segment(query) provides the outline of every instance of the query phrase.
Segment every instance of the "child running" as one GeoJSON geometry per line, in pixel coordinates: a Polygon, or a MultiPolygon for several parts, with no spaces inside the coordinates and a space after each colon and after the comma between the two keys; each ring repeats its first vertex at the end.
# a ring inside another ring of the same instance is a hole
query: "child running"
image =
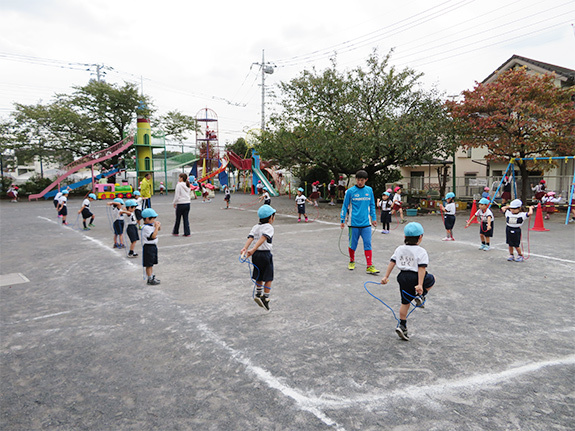
{"type": "Polygon", "coordinates": [[[382,194],[381,199],[378,199],[377,206],[381,209],[382,234],[390,234],[391,211],[393,203],[389,198],[391,194],[387,191],[382,194]]]}
{"type": "Polygon", "coordinates": [[[524,261],[524,257],[520,247],[521,239],[521,227],[527,218],[533,214],[533,206],[530,206],[528,212],[521,211],[522,209],[522,201],[518,199],[515,199],[508,205],[502,207],[501,210],[505,215],[507,225],[506,228],[506,242],[509,248],[509,254],[508,261],[522,262],[524,261]],[[517,250],[517,258],[514,257],[514,249],[517,250]]]}
{"type": "Polygon", "coordinates": [[[270,310],[270,296],[271,286],[274,276],[274,270],[272,250],[272,242],[274,233],[274,229],[272,225],[275,219],[276,210],[268,205],[262,205],[258,210],[259,223],[252,227],[247,240],[241,251],[242,256],[252,257],[252,262],[254,266],[252,273],[252,278],[256,284],[256,293],[253,300],[261,307],[268,311],[270,310]],[[254,246],[248,251],[248,247],[255,241],[254,246]]]}
{"type": "Polygon", "coordinates": [[[453,192],[448,192],[445,197],[447,202],[444,207],[442,203],[438,204],[442,212],[444,212],[444,226],[446,230],[446,237],[441,240],[445,241],[454,241],[453,235],[452,231],[455,223],[456,217],[456,206],[454,201],[455,195],[453,192]]]}
{"type": "Polygon", "coordinates": [[[493,219],[494,217],[492,212],[489,208],[490,200],[486,198],[481,198],[478,204],[479,208],[476,212],[466,223],[465,229],[469,226],[475,216],[479,222],[480,226],[480,235],[481,245],[478,249],[486,251],[490,250],[490,240],[493,236],[493,219]]]}
{"type": "Polygon", "coordinates": [[[407,327],[407,316],[412,299],[418,307],[423,307],[427,295],[429,291],[435,284],[435,277],[427,272],[427,266],[429,262],[429,258],[425,249],[419,246],[423,238],[424,230],[421,224],[416,222],[410,222],[404,227],[405,245],[398,246],[392,256],[385,275],[381,281],[382,284],[387,284],[391,273],[396,265],[400,271],[397,278],[399,284],[401,299],[401,305],[399,311],[400,321],[395,330],[399,337],[404,340],[408,341],[409,337],[407,327]]]}
{"type": "Polygon", "coordinates": [[[95,218],[94,214],[90,210],[90,203],[96,199],[96,195],[94,193],[90,193],[83,201],[81,209],[78,212],[78,214],[82,214],[83,222],[83,230],[86,231],[90,230],[91,227],[96,227],[93,223],[95,218]],[[90,219],[89,226],[86,225],[86,219],[90,219]]]}
{"type": "Polygon", "coordinates": [[[226,209],[229,209],[229,206],[231,198],[231,194],[228,186],[226,185],[224,185],[224,200],[226,203],[226,209]]]}
{"type": "Polygon", "coordinates": [[[124,220],[122,211],[122,207],[124,203],[123,199],[119,198],[115,198],[113,201],[108,203],[107,205],[112,206],[112,214],[114,238],[114,244],[113,248],[119,248],[117,249],[126,248],[123,242],[124,220]]]}
{"type": "Polygon", "coordinates": [[[308,218],[306,213],[305,204],[306,201],[312,204],[312,202],[308,199],[306,197],[303,193],[304,189],[300,187],[297,191],[297,195],[296,195],[295,199],[298,215],[298,223],[301,222],[301,218],[302,214],[305,218],[305,219],[306,224],[308,222],[308,218]]]}
{"type": "Polygon", "coordinates": [[[395,193],[393,197],[393,204],[392,208],[391,215],[394,215],[398,210],[400,215],[401,221],[401,223],[405,223],[404,215],[403,214],[402,205],[401,192],[402,190],[400,186],[396,186],[394,190],[395,193]]]}
{"type": "Polygon", "coordinates": [[[258,200],[258,202],[263,200],[263,204],[266,205],[270,205],[271,203],[271,198],[267,187],[263,187],[263,191],[262,194],[258,200]]]}
{"type": "Polygon", "coordinates": [[[143,259],[143,264],[146,273],[148,285],[160,285],[160,280],[154,275],[154,265],[158,264],[158,247],[157,249],[158,240],[157,236],[161,228],[161,223],[155,219],[157,218],[158,214],[151,208],[147,208],[142,211],[142,216],[144,221],[144,225],[142,229],[143,259]]]}
{"type": "Polygon", "coordinates": [[[65,225],[69,225],[66,221],[67,215],[67,203],[68,191],[67,189],[62,191],[62,195],[60,197],[58,201],[57,212],[58,210],[58,217],[62,217],[62,224],[65,225]]]}
{"type": "Polygon", "coordinates": [[[133,199],[129,199],[125,201],[126,210],[121,213],[127,216],[126,221],[126,232],[128,237],[130,241],[130,248],[127,257],[130,258],[134,258],[138,256],[138,255],[135,251],[136,242],[139,240],[138,229],[138,220],[135,212],[137,205],[137,201],[133,199]]]}
{"type": "Polygon", "coordinates": [[[341,228],[344,228],[348,213],[350,214],[348,226],[349,238],[349,259],[348,270],[355,270],[355,253],[360,237],[362,238],[367,265],[366,272],[374,275],[380,272],[373,266],[372,262],[371,225],[377,226],[374,195],[371,187],[365,185],[368,179],[368,173],[364,170],[359,170],[356,174],[356,185],[350,188],[346,191],[340,216],[341,228]]]}

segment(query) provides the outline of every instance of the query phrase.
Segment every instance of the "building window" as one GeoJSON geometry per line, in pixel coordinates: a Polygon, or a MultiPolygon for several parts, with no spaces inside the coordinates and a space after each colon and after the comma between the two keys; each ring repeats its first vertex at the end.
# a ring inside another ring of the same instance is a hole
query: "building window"
{"type": "Polygon", "coordinates": [[[472,148],[468,148],[467,150],[466,148],[466,152],[467,158],[471,158],[472,156],[472,148]]]}
{"type": "Polygon", "coordinates": [[[411,189],[419,190],[423,190],[424,186],[424,172],[422,171],[413,171],[409,174],[411,175],[411,179],[410,183],[411,189]]]}
{"type": "MultiPolygon", "coordinates": [[[[151,171],[151,162],[149,157],[147,157],[144,159],[145,165],[145,171],[151,171]]],[[[147,136],[149,135],[144,135],[147,136]]]]}
{"type": "Polygon", "coordinates": [[[144,134],[144,145],[150,145],[150,138],[149,134],[145,133],[147,134],[144,134]]]}

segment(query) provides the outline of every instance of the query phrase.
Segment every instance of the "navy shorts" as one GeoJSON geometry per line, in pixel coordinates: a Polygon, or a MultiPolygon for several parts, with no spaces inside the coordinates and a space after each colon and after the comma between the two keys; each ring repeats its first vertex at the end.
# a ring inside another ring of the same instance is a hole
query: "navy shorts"
{"type": "MultiPolygon", "coordinates": [[[[417,294],[415,288],[418,283],[418,273],[411,271],[402,271],[398,274],[397,279],[399,286],[401,297],[401,304],[409,304],[417,294]]],[[[425,296],[430,288],[435,284],[435,278],[433,275],[426,272],[423,283],[423,295],[425,296]]]]}
{"type": "Polygon", "coordinates": [[[508,226],[506,226],[506,243],[511,247],[520,247],[521,239],[521,228],[516,228],[508,226]]]}
{"type": "Polygon", "coordinates": [[[124,220],[115,220],[113,224],[114,235],[122,235],[124,230],[124,220]]]}
{"type": "Polygon", "coordinates": [[[83,219],[87,219],[92,217],[93,215],[90,211],[89,209],[85,208],[82,211],[82,215],[83,219]]]}
{"type": "Polygon", "coordinates": [[[58,200],[53,200],[54,207],[57,208],[58,206],[58,202],[59,204],[58,200]]]}
{"type": "Polygon", "coordinates": [[[143,267],[151,267],[158,264],[158,250],[156,244],[145,244],[143,247],[143,267]]]}
{"type": "Polygon", "coordinates": [[[390,223],[391,221],[391,211],[381,211],[381,223],[390,223]]]}
{"type": "Polygon", "coordinates": [[[134,224],[129,224],[126,229],[127,234],[129,238],[131,243],[138,241],[139,239],[138,229],[136,225],[134,224]]]}
{"type": "Polygon", "coordinates": [[[225,195],[224,200],[229,202],[230,200],[230,195],[225,195]]]}
{"type": "Polygon", "coordinates": [[[141,217],[142,210],[137,208],[135,210],[136,219],[138,220],[142,220],[142,215],[141,217]]]}
{"type": "Polygon", "coordinates": [[[297,207],[298,210],[298,214],[305,214],[305,204],[298,204],[297,207]]]}
{"type": "Polygon", "coordinates": [[[487,230],[487,222],[482,222],[480,225],[480,234],[485,236],[486,237],[493,237],[493,234],[494,224],[492,220],[491,225],[491,229],[487,230]]]}
{"type": "Polygon", "coordinates": [[[446,230],[452,230],[454,226],[456,218],[454,215],[445,215],[444,218],[444,225],[446,230]]]}
{"type": "Polygon", "coordinates": [[[256,250],[252,256],[252,264],[257,268],[253,268],[252,277],[255,281],[264,282],[273,281],[274,275],[273,257],[271,252],[266,250],[256,250]]]}
{"type": "Polygon", "coordinates": [[[63,206],[59,211],[58,214],[62,216],[67,216],[67,206],[63,206]]]}

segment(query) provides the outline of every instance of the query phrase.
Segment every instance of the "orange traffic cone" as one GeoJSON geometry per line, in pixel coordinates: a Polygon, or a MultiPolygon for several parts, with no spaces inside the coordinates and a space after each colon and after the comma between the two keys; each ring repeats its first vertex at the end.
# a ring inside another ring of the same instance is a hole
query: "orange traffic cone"
{"type": "Polygon", "coordinates": [[[541,203],[538,203],[536,211],[535,222],[533,227],[528,230],[537,231],[549,231],[549,229],[546,229],[544,226],[543,216],[542,212],[541,203]]]}
{"type": "Polygon", "coordinates": [[[474,217],[474,216],[477,211],[477,209],[476,200],[473,200],[473,202],[470,215],[470,221],[471,219],[473,220],[469,223],[472,224],[478,224],[478,222],[477,217],[474,217]]]}

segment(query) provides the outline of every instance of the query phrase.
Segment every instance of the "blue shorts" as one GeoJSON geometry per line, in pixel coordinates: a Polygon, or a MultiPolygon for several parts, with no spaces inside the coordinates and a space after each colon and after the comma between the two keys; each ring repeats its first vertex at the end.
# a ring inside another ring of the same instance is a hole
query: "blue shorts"
{"type": "Polygon", "coordinates": [[[124,230],[124,220],[115,220],[113,224],[114,235],[122,235],[124,230]]]}
{"type": "Polygon", "coordinates": [[[365,227],[349,227],[349,246],[352,250],[356,250],[360,237],[363,239],[364,250],[372,250],[371,237],[372,237],[371,226],[367,226],[365,227]]]}

